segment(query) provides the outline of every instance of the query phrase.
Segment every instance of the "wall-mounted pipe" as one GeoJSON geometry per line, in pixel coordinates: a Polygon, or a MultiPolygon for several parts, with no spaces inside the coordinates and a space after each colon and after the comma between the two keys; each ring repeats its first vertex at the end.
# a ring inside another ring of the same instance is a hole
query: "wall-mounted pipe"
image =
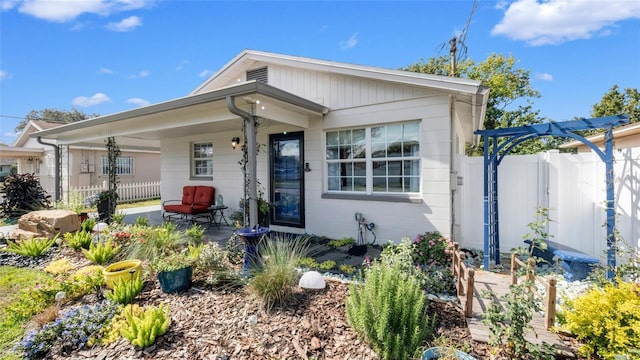
{"type": "Polygon", "coordinates": [[[41,137],[39,135],[37,138],[37,142],[43,145],[50,146],[54,148],[55,169],[54,184],[55,189],[54,192],[54,203],[60,200],[61,187],[60,168],[60,151],[59,147],[55,144],[42,141],[41,137]]]}
{"type": "Polygon", "coordinates": [[[247,168],[245,183],[248,184],[249,212],[249,223],[244,226],[252,226],[258,223],[258,204],[257,199],[258,195],[257,186],[257,141],[255,117],[254,115],[239,109],[235,104],[235,96],[226,96],[226,104],[229,111],[233,114],[240,116],[245,123],[246,135],[247,168]]]}

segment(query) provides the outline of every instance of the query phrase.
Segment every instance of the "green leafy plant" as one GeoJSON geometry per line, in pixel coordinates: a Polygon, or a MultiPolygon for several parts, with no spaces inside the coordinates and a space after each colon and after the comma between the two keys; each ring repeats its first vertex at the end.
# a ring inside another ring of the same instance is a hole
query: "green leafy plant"
{"type": "Polygon", "coordinates": [[[130,314],[139,318],[144,311],[144,308],[134,304],[128,304],[117,312],[109,323],[103,327],[97,337],[90,339],[87,345],[92,346],[99,343],[104,346],[108,345],[120,339],[121,337],[121,331],[128,326],[127,318],[125,314],[130,314]]]}
{"type": "Polygon", "coordinates": [[[320,266],[319,265],[314,258],[310,257],[304,257],[299,260],[298,265],[303,268],[312,269],[318,268],[320,266]]]}
{"type": "Polygon", "coordinates": [[[145,227],[149,226],[149,219],[145,217],[137,217],[135,221],[135,226],[138,227],[145,227]]]}
{"type": "Polygon", "coordinates": [[[126,215],[127,214],[121,211],[116,211],[111,217],[112,223],[117,224],[124,224],[124,218],[126,215]]]}
{"type": "Polygon", "coordinates": [[[225,244],[224,249],[227,253],[227,256],[231,264],[238,265],[243,263],[245,251],[243,242],[240,239],[238,235],[234,233],[227,241],[225,244]]]}
{"type": "Polygon", "coordinates": [[[113,317],[117,310],[117,306],[109,302],[102,302],[92,305],[85,305],[72,308],[63,311],[56,321],[46,324],[38,331],[29,332],[17,347],[24,352],[24,357],[29,359],[45,357],[51,348],[56,344],[61,346],[63,350],[69,351],[83,348],[92,337],[99,333],[100,329],[113,317]]]}
{"type": "MultiPolygon", "coordinates": [[[[547,232],[547,228],[550,221],[549,216],[549,209],[538,205],[536,208],[534,215],[534,221],[527,224],[531,232],[523,235],[523,239],[531,242],[528,253],[531,258],[539,251],[547,251],[547,241],[554,236],[547,232]]],[[[546,260],[538,257],[535,257],[538,262],[546,260]]]]}
{"type": "Polygon", "coordinates": [[[318,267],[319,269],[327,271],[335,268],[336,264],[336,261],[332,260],[326,260],[318,265],[318,267]]]}
{"type": "Polygon", "coordinates": [[[90,233],[92,232],[95,225],[96,225],[96,221],[95,219],[87,218],[89,219],[85,219],[81,224],[81,226],[80,230],[86,232],[86,233],[90,233]]]}
{"type": "Polygon", "coordinates": [[[120,250],[121,246],[115,245],[111,239],[107,239],[109,240],[103,241],[91,242],[88,250],[82,248],[82,252],[83,252],[87,259],[96,264],[105,264],[109,260],[120,250]]]}
{"type": "Polygon", "coordinates": [[[48,251],[50,247],[54,244],[58,237],[57,235],[52,239],[39,237],[27,238],[14,242],[10,240],[7,240],[8,247],[2,251],[11,252],[20,255],[28,257],[36,257],[41,255],[48,251]]]}
{"type": "Polygon", "coordinates": [[[270,311],[275,305],[282,303],[290,297],[293,293],[293,289],[297,284],[299,274],[296,269],[301,258],[306,255],[308,245],[309,237],[299,235],[290,238],[283,236],[278,236],[274,239],[270,239],[262,243],[260,251],[262,259],[262,267],[257,270],[249,282],[249,289],[253,293],[261,300],[261,305],[266,311],[270,311]]]}
{"type": "Polygon", "coordinates": [[[132,274],[131,279],[120,278],[115,281],[113,291],[107,292],[106,297],[110,300],[120,304],[126,305],[130,303],[141,291],[143,287],[143,282],[141,276],[133,276],[134,270],[132,274]]]}
{"type": "Polygon", "coordinates": [[[201,245],[204,239],[204,235],[205,231],[203,227],[197,224],[194,224],[184,232],[184,234],[187,238],[189,242],[189,244],[194,245],[201,245]]]}
{"type": "Polygon", "coordinates": [[[347,275],[351,275],[355,273],[356,272],[356,268],[354,266],[347,264],[341,264],[339,268],[339,270],[343,273],[347,275]]]}
{"type": "Polygon", "coordinates": [[[453,244],[450,239],[446,239],[439,232],[435,231],[433,232],[427,232],[416,237],[413,242],[413,258],[416,264],[423,266],[451,266],[453,250],[453,244]]]}
{"type": "Polygon", "coordinates": [[[580,354],[591,357],[595,354],[605,359],[619,359],[615,356],[625,356],[629,359],[634,358],[640,358],[640,285],[629,282],[618,281],[617,283],[609,283],[602,287],[595,287],[577,298],[567,301],[562,305],[564,326],[580,340],[586,344],[580,348],[580,354]]]}
{"type": "Polygon", "coordinates": [[[355,239],[352,237],[346,237],[341,239],[335,240],[330,240],[327,244],[327,246],[335,248],[338,248],[343,246],[355,244],[355,239]]]}
{"type": "Polygon", "coordinates": [[[74,269],[74,267],[67,258],[55,260],[51,262],[45,267],[44,271],[51,274],[56,275],[67,273],[74,269]]]}
{"type": "Polygon", "coordinates": [[[91,232],[85,231],[78,231],[74,233],[65,233],[63,237],[64,241],[72,248],[75,250],[85,249],[89,249],[90,246],[93,241],[93,236],[91,232]]]}
{"type": "Polygon", "coordinates": [[[51,208],[50,195],[48,195],[41,185],[40,180],[35,174],[18,174],[12,172],[4,181],[2,186],[0,186],[0,218],[16,219],[25,214],[32,211],[51,208]]]}
{"type": "Polygon", "coordinates": [[[124,312],[127,320],[127,326],[121,329],[121,335],[129,341],[130,343],[138,348],[144,348],[150,346],[155,342],[156,338],[166,332],[170,324],[169,310],[168,306],[162,305],[158,307],[146,307],[143,312],[139,314],[124,312]]]}
{"type": "Polygon", "coordinates": [[[166,221],[162,226],[159,226],[142,229],[135,234],[135,236],[131,236],[129,244],[125,252],[126,258],[133,259],[131,258],[146,260],[153,263],[156,259],[188,247],[189,240],[182,231],[178,231],[175,224],[166,221]]]}
{"type": "Polygon", "coordinates": [[[346,310],[348,321],[357,333],[364,337],[382,359],[405,359],[412,358],[424,340],[433,332],[436,317],[428,315],[428,304],[424,293],[421,289],[419,280],[409,273],[405,272],[401,262],[393,259],[372,262],[370,267],[366,268],[364,284],[360,286],[355,284],[351,285],[349,295],[346,301],[346,310]]]}
{"type": "Polygon", "coordinates": [[[154,270],[158,272],[172,271],[185,268],[193,265],[197,261],[197,257],[194,258],[189,252],[188,250],[183,250],[185,251],[176,252],[165,255],[157,258],[153,261],[151,265],[154,270]]]}

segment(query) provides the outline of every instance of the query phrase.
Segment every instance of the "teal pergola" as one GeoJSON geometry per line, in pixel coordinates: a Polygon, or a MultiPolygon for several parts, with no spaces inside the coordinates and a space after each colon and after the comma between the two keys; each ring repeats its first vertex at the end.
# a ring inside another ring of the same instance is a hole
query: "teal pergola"
{"type": "Polygon", "coordinates": [[[507,154],[517,145],[527,140],[544,136],[568,137],[579,141],[590,147],[601,159],[605,163],[606,175],[607,263],[609,270],[608,274],[611,278],[616,264],[615,240],[614,235],[615,220],[613,158],[613,127],[629,123],[629,115],[617,115],[605,117],[575,120],[563,122],[553,122],[509,128],[480,130],[474,133],[483,136],[484,146],[484,268],[488,270],[492,259],[496,264],[500,264],[500,247],[498,201],[498,166],[507,154]],[[605,129],[605,147],[603,151],[590,141],[575,132],[590,129],[605,129]],[[504,138],[503,142],[499,142],[500,138],[504,138]]]}

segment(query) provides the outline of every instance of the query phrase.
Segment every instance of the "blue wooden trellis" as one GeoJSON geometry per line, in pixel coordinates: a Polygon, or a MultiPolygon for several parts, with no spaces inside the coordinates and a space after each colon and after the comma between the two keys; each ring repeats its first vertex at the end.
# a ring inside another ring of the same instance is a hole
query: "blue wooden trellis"
{"type": "Polygon", "coordinates": [[[629,115],[618,115],[614,116],[559,122],[553,122],[509,128],[480,130],[474,133],[483,136],[484,146],[484,268],[489,269],[491,260],[500,265],[500,248],[498,202],[498,167],[504,157],[517,145],[527,140],[544,136],[570,137],[583,143],[591,148],[605,163],[606,181],[607,253],[608,277],[612,276],[616,261],[614,229],[615,225],[613,155],[613,127],[628,123],[629,115]],[[604,152],[591,142],[573,131],[588,130],[589,129],[605,129],[605,147],[604,152]],[[499,144],[498,138],[507,138],[499,144]]]}

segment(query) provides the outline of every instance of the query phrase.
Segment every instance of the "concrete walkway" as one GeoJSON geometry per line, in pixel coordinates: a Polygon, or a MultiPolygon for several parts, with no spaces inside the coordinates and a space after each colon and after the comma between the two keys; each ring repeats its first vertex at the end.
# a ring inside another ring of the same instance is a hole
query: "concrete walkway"
{"type": "MultiPolygon", "coordinates": [[[[122,209],[118,209],[117,212],[125,213],[124,222],[127,224],[135,224],[137,217],[143,217],[149,219],[149,225],[161,225],[164,221],[161,210],[160,205],[152,205],[154,206],[138,207],[122,209]]],[[[227,226],[223,223],[219,229],[213,224],[207,227],[205,225],[205,236],[211,240],[223,244],[231,237],[234,231],[233,227],[227,226]]],[[[14,225],[0,226],[0,238],[7,238],[8,236],[18,225],[14,225]]],[[[180,229],[185,228],[191,225],[187,222],[177,222],[180,229]]],[[[229,214],[225,214],[227,217],[229,214]]]]}

